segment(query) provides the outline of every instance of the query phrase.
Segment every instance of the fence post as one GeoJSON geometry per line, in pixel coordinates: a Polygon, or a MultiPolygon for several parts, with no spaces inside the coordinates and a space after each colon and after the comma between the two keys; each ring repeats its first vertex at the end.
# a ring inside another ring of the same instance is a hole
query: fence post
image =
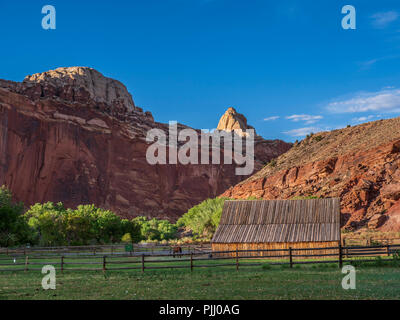
{"type": "Polygon", "coordinates": [[[106,256],[103,256],[103,273],[105,273],[106,269],[106,256]]]}
{"type": "Polygon", "coordinates": [[[342,247],[340,242],[339,245],[339,268],[342,268],[343,263],[342,258],[342,247]]]}
{"type": "Polygon", "coordinates": [[[64,257],[62,254],[61,259],[61,273],[63,273],[64,265],[64,257]]]}
{"type": "Polygon", "coordinates": [[[143,253],[142,255],[142,272],[144,272],[145,266],[145,258],[143,253]]]}
{"type": "Polygon", "coordinates": [[[192,272],[193,270],[193,253],[191,253],[190,258],[190,268],[192,272]]]}
{"type": "Polygon", "coordinates": [[[387,256],[390,256],[390,246],[388,243],[386,247],[387,247],[387,256]]]}
{"type": "Polygon", "coordinates": [[[289,256],[290,268],[294,267],[293,266],[292,253],[292,249],[293,248],[289,247],[289,256]]]}
{"type": "Polygon", "coordinates": [[[239,268],[239,259],[238,252],[238,248],[236,248],[236,269],[238,272],[239,268]]]}
{"type": "Polygon", "coordinates": [[[28,260],[29,258],[30,257],[26,256],[25,261],[25,271],[24,269],[25,273],[28,269],[28,265],[29,263],[28,260]]]}

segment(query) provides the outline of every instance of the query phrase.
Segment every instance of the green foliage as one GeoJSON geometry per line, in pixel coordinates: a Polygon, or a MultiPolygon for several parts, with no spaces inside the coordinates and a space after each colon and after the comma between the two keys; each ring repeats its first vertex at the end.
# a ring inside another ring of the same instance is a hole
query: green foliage
{"type": "Polygon", "coordinates": [[[317,136],[316,137],[315,135],[314,140],[318,142],[322,140],[323,138],[323,136],[319,135],[317,136]]]}
{"type": "Polygon", "coordinates": [[[222,212],[224,202],[228,198],[216,198],[212,199],[208,199],[193,207],[178,220],[177,225],[179,227],[184,227],[191,230],[196,235],[201,237],[210,238],[212,237],[218,227],[222,212]]]}
{"type": "Polygon", "coordinates": [[[262,198],[258,198],[255,196],[251,196],[245,199],[248,200],[265,200],[262,198]]]}
{"type": "Polygon", "coordinates": [[[129,233],[127,233],[123,235],[121,239],[122,242],[127,243],[131,243],[132,241],[131,234],[129,233]]]}
{"type": "Polygon", "coordinates": [[[268,164],[268,166],[275,167],[277,165],[277,161],[274,159],[272,159],[268,164]]]}
{"type": "Polygon", "coordinates": [[[319,199],[319,197],[317,196],[294,196],[296,197],[292,197],[291,200],[300,200],[315,199],[319,199]]]}
{"type": "Polygon", "coordinates": [[[306,135],[306,140],[310,139],[314,134],[312,131],[311,133],[306,135]]]}
{"type": "Polygon", "coordinates": [[[399,267],[400,265],[400,250],[399,252],[398,250],[394,252],[393,255],[393,265],[397,267],[399,267]]]}
{"type": "Polygon", "coordinates": [[[51,201],[44,204],[35,204],[25,213],[25,217],[29,225],[34,231],[34,237],[40,245],[48,245],[52,246],[61,245],[76,245],[99,244],[115,242],[119,242],[124,234],[130,233],[132,239],[138,239],[139,228],[136,226],[134,221],[122,220],[111,211],[98,208],[93,205],[79,205],[76,210],[69,209],[65,209],[62,203],[53,204],[51,201]]]}
{"type": "Polygon", "coordinates": [[[272,265],[268,263],[266,263],[262,265],[262,269],[267,270],[268,270],[272,269],[272,265]]]}
{"type": "Polygon", "coordinates": [[[22,203],[12,203],[12,194],[5,186],[1,186],[0,189],[0,246],[12,246],[21,244],[25,244],[31,241],[30,235],[31,231],[28,225],[23,217],[23,212],[24,208],[22,203]]]}
{"type": "Polygon", "coordinates": [[[166,220],[159,220],[155,218],[148,220],[147,217],[139,216],[132,220],[139,226],[140,232],[140,240],[151,240],[149,241],[158,240],[156,241],[169,240],[175,238],[177,233],[177,226],[173,224],[166,220]]]}

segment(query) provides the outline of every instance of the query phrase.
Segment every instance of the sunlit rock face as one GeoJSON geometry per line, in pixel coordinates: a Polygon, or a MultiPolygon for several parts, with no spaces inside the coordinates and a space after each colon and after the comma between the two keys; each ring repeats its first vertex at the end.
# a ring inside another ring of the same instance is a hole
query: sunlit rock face
{"type": "MultiPolygon", "coordinates": [[[[29,76],[22,82],[0,80],[0,185],[4,184],[9,187],[18,200],[28,206],[37,202],[62,202],[68,207],[92,203],[100,207],[112,210],[123,217],[133,217],[139,215],[175,220],[193,206],[205,199],[218,195],[247,177],[235,175],[235,164],[182,164],[150,165],[146,159],[146,152],[149,144],[146,140],[147,131],[156,127],[168,133],[167,125],[155,122],[151,113],[136,106],[126,87],[116,80],[105,77],[93,69],[81,67],[59,69],[29,76]]],[[[255,170],[259,170],[267,162],[288,150],[291,145],[279,140],[270,141],[259,138],[255,144],[255,170]]],[[[180,129],[188,127],[178,124],[180,129]]]]}
{"type": "Polygon", "coordinates": [[[342,227],[354,230],[363,228],[387,231],[400,231],[400,118],[396,118],[366,123],[356,126],[325,132],[316,133],[297,143],[288,151],[244,181],[224,192],[223,196],[241,199],[252,197],[267,199],[291,199],[295,197],[339,197],[341,201],[342,227]]]}

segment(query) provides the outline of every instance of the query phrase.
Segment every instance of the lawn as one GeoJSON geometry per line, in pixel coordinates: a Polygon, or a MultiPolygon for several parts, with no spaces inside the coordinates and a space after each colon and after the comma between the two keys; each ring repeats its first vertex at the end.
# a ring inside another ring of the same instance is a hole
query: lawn
{"type": "Polygon", "coordinates": [[[44,290],[41,286],[41,281],[43,276],[39,270],[24,272],[0,272],[0,299],[157,299],[209,299],[213,300],[226,299],[400,299],[400,267],[357,267],[355,290],[344,290],[341,286],[343,275],[335,265],[298,265],[291,269],[282,266],[256,267],[243,267],[238,271],[233,267],[199,268],[192,271],[188,269],[172,269],[146,270],[143,274],[140,270],[118,271],[108,271],[104,274],[100,271],[66,271],[62,274],[57,270],[57,284],[56,290],[44,290]]]}

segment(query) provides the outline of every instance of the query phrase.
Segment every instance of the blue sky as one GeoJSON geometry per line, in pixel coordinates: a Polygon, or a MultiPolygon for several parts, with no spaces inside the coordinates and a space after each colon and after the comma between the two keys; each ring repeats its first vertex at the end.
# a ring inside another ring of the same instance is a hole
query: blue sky
{"type": "Polygon", "coordinates": [[[333,129],[376,119],[400,116],[400,1],[257,1],[213,0],[79,1],[0,1],[0,24],[2,35],[0,55],[0,78],[22,82],[25,75],[65,66],[88,66],[124,83],[132,94],[136,105],[152,112],[157,122],[175,120],[196,128],[211,129],[216,127],[219,118],[228,107],[233,106],[247,117],[250,124],[265,138],[279,138],[289,141],[300,139],[307,133],[333,129]],[[42,30],[41,25],[41,7],[48,4],[56,8],[57,30],[42,30]],[[347,3],[356,8],[356,30],[345,30],[341,28],[342,8],[347,3]]]}

